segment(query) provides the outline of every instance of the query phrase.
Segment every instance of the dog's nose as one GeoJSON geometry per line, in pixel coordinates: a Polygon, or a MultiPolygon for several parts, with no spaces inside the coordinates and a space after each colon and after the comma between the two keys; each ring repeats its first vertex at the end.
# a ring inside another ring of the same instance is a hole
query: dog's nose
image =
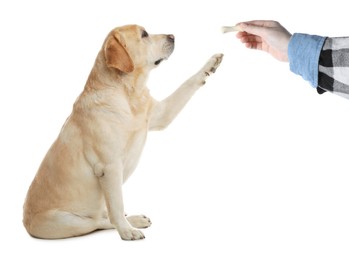
{"type": "Polygon", "coordinates": [[[171,35],[167,35],[167,37],[168,41],[173,43],[175,39],[174,35],[170,34],[171,35]]]}

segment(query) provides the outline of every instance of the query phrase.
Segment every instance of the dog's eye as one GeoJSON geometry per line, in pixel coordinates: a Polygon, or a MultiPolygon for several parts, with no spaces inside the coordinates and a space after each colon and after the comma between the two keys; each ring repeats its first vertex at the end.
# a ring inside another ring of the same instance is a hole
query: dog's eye
{"type": "Polygon", "coordinates": [[[148,34],[144,29],[142,33],[142,38],[148,37],[149,35],[148,34]]]}

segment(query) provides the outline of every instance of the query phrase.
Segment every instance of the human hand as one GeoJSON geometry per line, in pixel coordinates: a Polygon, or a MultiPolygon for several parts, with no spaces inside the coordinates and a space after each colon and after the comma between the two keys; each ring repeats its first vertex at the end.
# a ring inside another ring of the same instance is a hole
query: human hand
{"type": "Polygon", "coordinates": [[[288,44],[292,35],[278,22],[274,21],[260,20],[255,20],[253,21],[244,22],[236,24],[241,28],[242,31],[238,32],[236,36],[248,48],[261,50],[266,52],[270,54],[275,58],[280,61],[288,61],[288,44]]]}

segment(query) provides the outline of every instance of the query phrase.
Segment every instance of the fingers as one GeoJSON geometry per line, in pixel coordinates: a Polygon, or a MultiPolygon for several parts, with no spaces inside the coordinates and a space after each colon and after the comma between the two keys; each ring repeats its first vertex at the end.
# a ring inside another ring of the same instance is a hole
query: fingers
{"type": "Polygon", "coordinates": [[[243,23],[239,24],[239,25],[243,31],[247,32],[247,33],[259,36],[261,36],[263,32],[264,27],[263,26],[250,24],[244,23],[243,23]]]}
{"type": "Polygon", "coordinates": [[[245,45],[246,48],[252,49],[263,50],[263,43],[261,42],[246,42],[245,45]]]}
{"type": "Polygon", "coordinates": [[[263,36],[268,28],[273,28],[282,26],[276,21],[268,20],[252,20],[254,21],[250,21],[242,22],[238,23],[237,26],[241,27],[242,30],[248,33],[259,36],[263,36]]]}
{"type": "Polygon", "coordinates": [[[252,42],[250,43],[255,42],[259,43],[262,42],[262,38],[261,37],[249,34],[244,34],[242,35],[236,35],[237,38],[243,43],[252,42]]]}
{"type": "Polygon", "coordinates": [[[246,32],[240,32],[236,34],[236,37],[242,42],[240,43],[244,43],[247,48],[257,49],[261,50],[262,48],[262,38],[258,36],[251,34],[250,34],[246,32]]]}

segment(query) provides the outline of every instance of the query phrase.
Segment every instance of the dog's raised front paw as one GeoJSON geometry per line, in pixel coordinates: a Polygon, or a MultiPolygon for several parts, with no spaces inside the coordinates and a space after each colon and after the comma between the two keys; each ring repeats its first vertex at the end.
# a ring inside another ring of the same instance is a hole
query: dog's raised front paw
{"type": "Polygon", "coordinates": [[[139,230],[134,228],[128,228],[119,231],[120,237],[124,240],[137,240],[144,239],[145,237],[143,233],[139,230]]]}
{"type": "Polygon", "coordinates": [[[204,67],[203,69],[205,72],[207,76],[210,76],[213,72],[214,74],[217,68],[218,68],[222,61],[224,55],[222,54],[217,54],[213,55],[204,67]]]}
{"type": "Polygon", "coordinates": [[[222,54],[216,54],[214,55],[213,55],[199,72],[196,77],[197,80],[199,80],[199,84],[203,86],[206,82],[207,77],[214,73],[221,63],[224,55],[222,54]]]}
{"type": "Polygon", "coordinates": [[[127,219],[130,224],[135,228],[146,228],[150,227],[152,223],[150,219],[147,217],[143,215],[134,215],[132,216],[127,216],[127,219]]]}

